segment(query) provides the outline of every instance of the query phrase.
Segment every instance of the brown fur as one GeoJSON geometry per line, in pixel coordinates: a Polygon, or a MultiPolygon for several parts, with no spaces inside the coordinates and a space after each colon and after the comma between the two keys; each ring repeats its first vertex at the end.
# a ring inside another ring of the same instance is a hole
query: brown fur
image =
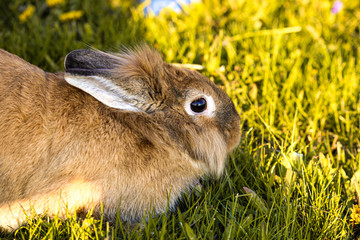
{"type": "Polygon", "coordinates": [[[55,74],[46,72],[5,51],[0,50],[0,140],[0,226],[10,229],[17,228],[25,219],[25,213],[29,213],[31,205],[39,215],[47,210],[49,214],[61,213],[66,206],[72,211],[81,208],[86,211],[95,208],[95,213],[99,213],[101,201],[103,203],[105,219],[114,221],[119,204],[122,218],[131,222],[139,221],[145,211],[153,207],[156,214],[165,211],[168,199],[171,208],[182,192],[191,187],[194,181],[205,174],[220,176],[224,168],[226,155],[238,144],[240,136],[240,119],[232,103],[227,95],[200,73],[175,67],[163,62],[159,54],[148,47],[144,46],[135,50],[131,50],[115,55],[100,53],[112,60],[115,67],[106,72],[106,76],[129,94],[141,96],[142,101],[135,101],[134,105],[143,111],[133,112],[110,108],[88,94],[68,84],[64,79],[64,73],[55,74]],[[212,96],[217,106],[215,117],[199,116],[189,116],[184,109],[185,100],[194,89],[212,96]]]}

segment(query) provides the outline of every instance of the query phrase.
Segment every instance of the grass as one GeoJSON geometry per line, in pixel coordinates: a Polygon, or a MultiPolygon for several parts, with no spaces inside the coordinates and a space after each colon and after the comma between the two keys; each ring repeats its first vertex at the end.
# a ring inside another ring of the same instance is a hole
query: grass
{"type": "Polygon", "coordinates": [[[242,118],[242,144],[229,156],[226,172],[220,180],[203,179],[201,187],[184,195],[176,212],[156,216],[131,231],[121,221],[114,227],[100,220],[91,218],[80,219],[70,214],[67,220],[41,218],[29,220],[29,224],[22,227],[13,233],[0,233],[0,237],[12,239],[151,239],[352,239],[356,239],[360,231],[360,214],[352,214],[359,201],[360,161],[360,87],[359,83],[360,69],[360,2],[344,0],[342,10],[336,14],[331,13],[333,1],[282,0],[278,1],[261,0],[246,1],[230,0],[226,1],[204,0],[200,3],[184,7],[184,13],[163,12],[158,16],[143,16],[144,4],[138,5],[131,1],[123,1],[116,7],[116,1],[72,0],[50,7],[42,0],[36,1],[17,0],[0,2],[0,47],[13,53],[48,71],[62,71],[64,56],[73,49],[91,47],[113,51],[123,45],[129,46],[144,41],[156,47],[170,63],[196,64],[200,71],[221,86],[232,99],[242,118]],[[81,18],[64,21],[59,20],[60,15],[73,10],[82,10],[81,18]],[[34,13],[21,23],[19,16],[30,5],[34,6],[34,13]]]}

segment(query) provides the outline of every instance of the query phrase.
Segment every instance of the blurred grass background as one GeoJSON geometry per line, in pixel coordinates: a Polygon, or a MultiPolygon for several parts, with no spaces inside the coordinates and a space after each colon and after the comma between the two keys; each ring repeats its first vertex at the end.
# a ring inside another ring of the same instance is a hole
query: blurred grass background
{"type": "Polygon", "coordinates": [[[220,181],[202,180],[202,186],[189,193],[185,193],[177,212],[154,217],[131,232],[122,223],[112,226],[90,217],[81,220],[71,215],[65,222],[55,216],[52,220],[45,218],[29,220],[29,224],[10,234],[4,232],[0,237],[24,239],[124,239],[151,238],[164,239],[356,239],[360,232],[359,186],[360,174],[360,87],[359,83],[360,69],[360,5],[358,1],[345,0],[341,2],[343,8],[336,9],[335,1],[283,0],[276,1],[266,0],[206,0],[183,7],[182,14],[163,10],[157,17],[152,14],[144,16],[144,8],[149,2],[139,3],[128,0],[81,1],[77,0],[40,0],[36,1],[16,0],[10,1],[0,1],[0,47],[25,59],[35,65],[52,72],[63,71],[63,61],[66,54],[75,49],[93,47],[108,51],[115,51],[123,45],[132,46],[144,41],[158,49],[168,62],[183,64],[192,64],[226,91],[235,104],[242,118],[242,142],[229,158],[226,174],[220,181]]]}

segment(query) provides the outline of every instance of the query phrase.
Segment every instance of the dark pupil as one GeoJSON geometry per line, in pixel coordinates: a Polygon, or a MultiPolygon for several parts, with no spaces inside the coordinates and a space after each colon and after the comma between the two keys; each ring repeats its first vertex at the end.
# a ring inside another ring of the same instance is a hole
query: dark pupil
{"type": "Polygon", "coordinates": [[[205,109],[206,111],[207,104],[205,99],[203,98],[201,98],[196,100],[191,103],[191,110],[194,112],[199,113],[204,111],[205,109]]]}

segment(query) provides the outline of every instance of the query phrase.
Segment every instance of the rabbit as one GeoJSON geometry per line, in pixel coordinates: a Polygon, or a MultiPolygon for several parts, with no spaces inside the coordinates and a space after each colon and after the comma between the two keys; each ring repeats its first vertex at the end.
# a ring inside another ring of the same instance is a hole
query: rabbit
{"type": "Polygon", "coordinates": [[[4,50],[0,50],[0,140],[0,226],[10,231],[19,228],[26,220],[26,215],[37,214],[56,215],[66,218],[66,212],[92,212],[96,218],[102,215],[107,222],[114,223],[118,212],[122,220],[135,224],[143,219],[144,213],[160,214],[169,209],[174,209],[182,193],[193,187],[194,183],[203,176],[220,177],[224,170],[227,156],[240,142],[240,117],[231,100],[223,91],[206,77],[198,72],[166,63],[159,52],[145,44],[130,48],[126,48],[118,53],[108,53],[93,49],[74,50],[65,56],[65,73],[49,73],[4,50]]]}

